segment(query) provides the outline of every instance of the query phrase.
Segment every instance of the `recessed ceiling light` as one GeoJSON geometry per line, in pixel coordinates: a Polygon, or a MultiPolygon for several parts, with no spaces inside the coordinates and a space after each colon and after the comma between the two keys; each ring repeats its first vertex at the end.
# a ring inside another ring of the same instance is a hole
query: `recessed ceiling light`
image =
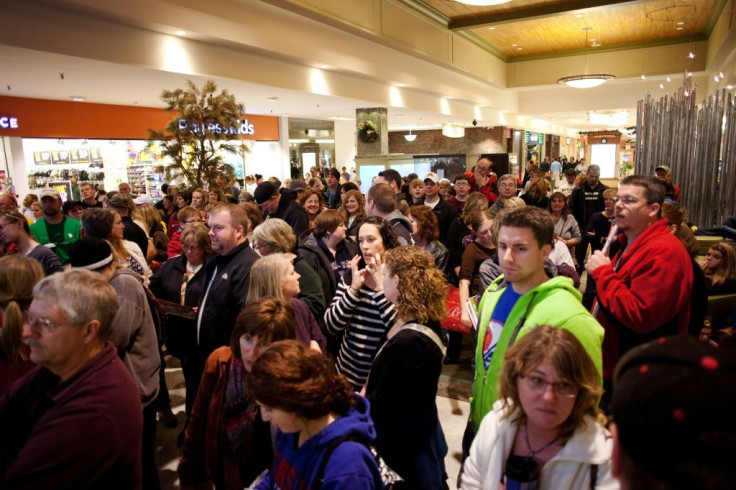
{"type": "Polygon", "coordinates": [[[642,74],[640,78],[643,80],[646,80],[646,76],[642,74]]]}
{"type": "Polygon", "coordinates": [[[489,27],[489,30],[494,30],[497,28],[495,27],[489,27]]]}
{"type": "Polygon", "coordinates": [[[729,90],[731,90],[735,87],[732,85],[728,85],[725,87],[729,90]]]}
{"type": "Polygon", "coordinates": [[[684,21],[680,21],[678,22],[677,23],[678,26],[684,25],[685,22],[684,21]]]}
{"type": "Polygon", "coordinates": [[[694,54],[696,53],[690,52],[688,56],[689,58],[694,59],[696,55],[694,54]]]}
{"type": "Polygon", "coordinates": [[[668,76],[667,78],[666,76],[666,81],[669,82],[671,82],[671,78],[668,76]]]}
{"type": "Polygon", "coordinates": [[[518,45],[519,44],[515,43],[510,46],[514,47],[517,47],[518,45]]]}
{"type": "Polygon", "coordinates": [[[278,100],[278,97],[272,96],[271,97],[267,97],[266,100],[270,102],[274,102],[278,100]]]}
{"type": "Polygon", "coordinates": [[[577,13],[576,18],[582,18],[583,16],[583,14],[578,14],[577,13]]]}
{"type": "Polygon", "coordinates": [[[520,51],[524,49],[521,47],[519,47],[518,46],[517,51],[520,51]]]}
{"type": "Polygon", "coordinates": [[[595,38],[591,38],[590,40],[591,42],[595,42],[597,40],[595,38]]]}
{"type": "Polygon", "coordinates": [[[659,84],[659,88],[662,89],[664,89],[664,84],[659,84]]]}
{"type": "Polygon", "coordinates": [[[725,77],[723,73],[724,72],[719,72],[719,76],[720,78],[724,78],[725,77]]]}
{"type": "Polygon", "coordinates": [[[76,101],[81,102],[86,100],[86,96],[81,96],[75,95],[69,97],[72,101],[76,101]]]}
{"type": "Polygon", "coordinates": [[[319,67],[317,68],[324,69],[328,69],[329,67],[328,65],[322,64],[317,66],[319,67]]]}
{"type": "Polygon", "coordinates": [[[176,32],[175,30],[175,35],[179,36],[183,36],[186,35],[186,31],[182,30],[177,30],[176,32]]]}
{"type": "Polygon", "coordinates": [[[679,31],[683,30],[683,27],[677,27],[674,29],[679,31]]]}

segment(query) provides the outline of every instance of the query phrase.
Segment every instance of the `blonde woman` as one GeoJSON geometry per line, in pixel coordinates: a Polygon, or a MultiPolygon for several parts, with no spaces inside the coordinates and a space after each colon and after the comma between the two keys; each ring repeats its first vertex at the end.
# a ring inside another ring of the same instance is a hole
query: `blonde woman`
{"type": "Polygon", "coordinates": [[[248,291],[245,302],[246,306],[265,296],[270,296],[288,301],[293,309],[296,322],[296,338],[317,351],[324,352],[326,345],[326,338],[322,333],[314,317],[305,303],[297,298],[300,291],[299,282],[300,275],[296,272],[292,263],[293,254],[275,253],[259,259],[252,265],[250,272],[250,279],[248,291]]]}
{"type": "Polygon", "coordinates": [[[0,338],[0,396],[4,393],[8,386],[36,366],[29,358],[29,349],[22,339],[22,332],[24,321],[24,316],[33,298],[33,288],[44,276],[42,268],[36,260],[20,255],[11,255],[0,258],[0,316],[2,320],[2,328],[0,338]]]}
{"type": "Polygon", "coordinates": [[[136,243],[123,238],[124,227],[120,215],[115,211],[98,208],[89,208],[82,214],[82,226],[85,236],[98,238],[109,242],[121,266],[129,268],[144,279],[146,286],[152,273],[147,263],[143,253],[136,243]]]}

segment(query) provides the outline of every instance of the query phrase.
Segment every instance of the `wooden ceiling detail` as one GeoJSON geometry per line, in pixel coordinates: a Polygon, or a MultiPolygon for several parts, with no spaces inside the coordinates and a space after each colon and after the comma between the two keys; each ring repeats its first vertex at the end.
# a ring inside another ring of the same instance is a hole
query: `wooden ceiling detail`
{"type": "Polygon", "coordinates": [[[585,49],[585,36],[582,28],[588,26],[593,28],[589,33],[589,48],[595,43],[604,48],[666,42],[687,42],[703,39],[710,14],[719,0],[575,0],[515,0],[498,6],[476,7],[465,5],[452,0],[420,0],[425,4],[448,18],[450,28],[469,32],[496,48],[510,59],[518,57],[551,55],[555,53],[580,51],[585,49]],[[665,13],[673,20],[659,21],[650,19],[656,10],[656,17],[662,18],[665,13]]]}

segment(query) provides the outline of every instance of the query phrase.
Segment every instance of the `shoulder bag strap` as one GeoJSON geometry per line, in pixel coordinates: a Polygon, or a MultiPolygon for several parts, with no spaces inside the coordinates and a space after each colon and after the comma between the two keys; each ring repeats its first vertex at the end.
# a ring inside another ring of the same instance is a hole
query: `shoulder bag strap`
{"type": "Polygon", "coordinates": [[[443,356],[445,355],[446,351],[445,347],[440,338],[432,329],[424,325],[419,324],[415,323],[410,323],[401,328],[406,328],[422,333],[431,339],[437,346],[440,350],[443,356]]]}

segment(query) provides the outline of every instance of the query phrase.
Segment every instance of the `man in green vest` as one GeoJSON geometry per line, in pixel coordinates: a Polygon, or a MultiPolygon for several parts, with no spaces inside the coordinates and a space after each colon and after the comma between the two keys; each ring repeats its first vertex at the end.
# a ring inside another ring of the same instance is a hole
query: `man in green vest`
{"type": "Polygon", "coordinates": [[[81,221],[66,216],[61,212],[62,204],[59,192],[52,188],[43,188],[40,193],[40,198],[44,216],[30,226],[30,233],[36,241],[52,249],[63,265],[69,264],[69,246],[80,238],[81,221]]]}

